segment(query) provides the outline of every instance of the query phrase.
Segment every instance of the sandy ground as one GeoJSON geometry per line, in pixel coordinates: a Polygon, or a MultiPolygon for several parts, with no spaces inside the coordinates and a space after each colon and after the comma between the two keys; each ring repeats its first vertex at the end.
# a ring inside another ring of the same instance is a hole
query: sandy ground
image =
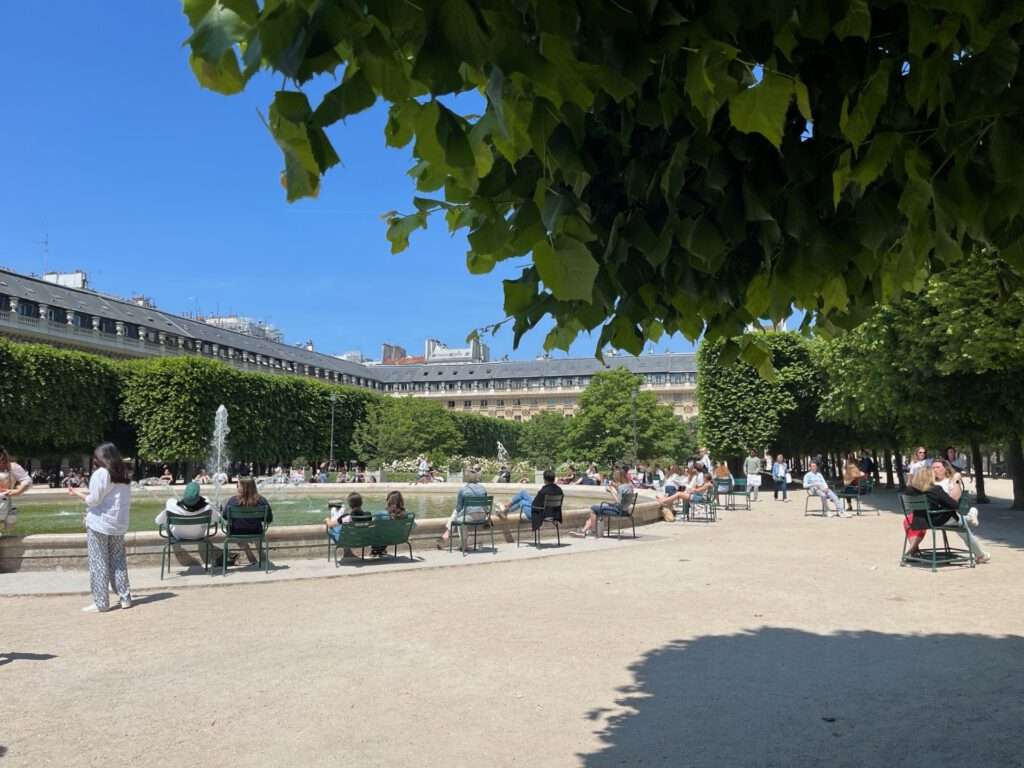
{"type": "MultiPolygon", "coordinates": [[[[238,584],[217,588],[178,586],[148,592],[130,611],[83,615],[81,595],[0,598],[0,766],[205,766],[221,762],[262,766],[648,766],[852,766],[1024,766],[1024,513],[1006,512],[1005,502],[982,509],[982,533],[994,559],[990,565],[932,573],[896,565],[903,532],[892,512],[849,520],[803,517],[801,492],[788,504],[760,501],[752,511],[725,512],[719,523],[645,526],[635,545],[570,547],[560,556],[492,562],[484,554],[465,558],[472,565],[374,572],[364,577],[238,584]]],[[[1005,496],[1005,483],[989,490],[1005,496]]]]}

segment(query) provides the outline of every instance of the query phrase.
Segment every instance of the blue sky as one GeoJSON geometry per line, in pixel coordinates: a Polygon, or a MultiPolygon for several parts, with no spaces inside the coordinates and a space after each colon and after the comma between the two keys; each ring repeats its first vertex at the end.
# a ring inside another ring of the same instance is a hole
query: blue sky
{"type": "MultiPolygon", "coordinates": [[[[411,164],[408,151],[385,148],[383,134],[386,109],[380,104],[331,131],[344,165],[328,173],[319,199],[288,205],[278,181],[282,157],[257,115],[266,111],[279,80],[263,75],[241,95],[227,98],[201,89],[193,78],[182,43],[189,29],[175,0],[68,0],[46,3],[10,3],[5,6],[6,37],[0,59],[6,73],[0,197],[0,265],[23,271],[86,269],[95,289],[123,295],[141,291],[170,312],[239,312],[280,325],[291,343],[312,338],[320,351],[335,353],[356,349],[376,357],[382,341],[398,343],[418,355],[428,334],[458,346],[471,329],[502,319],[502,279],[519,273],[514,264],[505,264],[487,276],[471,276],[465,268],[465,235],[450,237],[441,218],[414,236],[406,253],[391,256],[380,214],[390,210],[410,211],[414,186],[405,173],[411,164]]],[[[527,358],[540,354],[545,330],[537,329],[514,351],[508,330],[487,340],[496,356],[527,358]]],[[[659,342],[656,350],[689,351],[693,346],[681,337],[659,342]]],[[[581,336],[571,353],[591,356],[594,342],[581,336]]]]}

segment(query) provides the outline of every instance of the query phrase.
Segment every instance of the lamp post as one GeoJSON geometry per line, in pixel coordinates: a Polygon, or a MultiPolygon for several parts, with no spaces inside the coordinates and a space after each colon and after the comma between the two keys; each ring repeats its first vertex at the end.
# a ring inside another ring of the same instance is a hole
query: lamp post
{"type": "Polygon", "coordinates": [[[631,392],[632,414],[633,455],[633,463],[635,467],[638,458],[637,422],[637,405],[638,387],[634,386],[631,392]]]}
{"type": "Polygon", "coordinates": [[[335,410],[337,399],[337,392],[332,392],[330,396],[331,406],[331,422],[330,439],[329,462],[328,467],[330,471],[334,466],[334,440],[335,418],[335,410]]]}

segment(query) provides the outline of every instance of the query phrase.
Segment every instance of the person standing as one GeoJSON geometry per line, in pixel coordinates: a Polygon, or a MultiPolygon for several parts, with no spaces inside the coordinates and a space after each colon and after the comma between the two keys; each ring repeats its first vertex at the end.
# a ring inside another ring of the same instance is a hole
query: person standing
{"type": "Polygon", "coordinates": [[[750,450],[743,467],[746,478],[746,484],[751,501],[757,501],[759,489],[761,485],[761,476],[762,466],[761,459],[756,455],[755,451],[750,450]]]}
{"type": "Polygon", "coordinates": [[[780,492],[782,493],[783,501],[788,503],[788,490],[787,490],[789,471],[788,465],[785,460],[784,455],[780,453],[773,464],[771,472],[775,487],[774,492],[774,499],[777,500],[780,492]]]}
{"type": "Polygon", "coordinates": [[[128,529],[131,497],[130,477],[128,469],[117,448],[111,443],[103,443],[95,449],[92,460],[93,470],[87,489],[69,488],[68,493],[84,501],[87,507],[85,521],[93,604],[82,609],[86,612],[106,612],[109,608],[108,583],[119,596],[121,609],[130,609],[132,602],[127,567],[124,536],[128,529]]]}

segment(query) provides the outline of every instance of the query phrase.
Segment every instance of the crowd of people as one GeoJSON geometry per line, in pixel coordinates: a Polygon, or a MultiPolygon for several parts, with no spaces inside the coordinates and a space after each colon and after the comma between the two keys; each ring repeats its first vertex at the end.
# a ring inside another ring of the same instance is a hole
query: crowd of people
{"type": "MultiPolygon", "coordinates": [[[[712,493],[731,493],[736,482],[727,462],[713,461],[705,449],[684,465],[658,466],[616,464],[607,478],[593,463],[580,473],[571,465],[560,478],[551,468],[543,472],[544,485],[534,494],[524,488],[493,510],[507,541],[513,541],[508,522],[512,515],[536,528],[544,521],[545,509],[556,508],[560,522],[561,505],[548,502],[564,498],[563,485],[604,486],[610,498],[593,505],[583,526],[572,533],[578,536],[597,535],[602,518],[628,514],[640,489],[661,490],[655,501],[670,515],[673,508],[702,502],[712,493]]],[[[118,596],[122,609],[132,605],[124,541],[129,525],[131,482],[129,467],[112,443],[104,443],[95,449],[86,488],[66,483],[68,493],[86,503],[85,526],[93,603],[84,610],[105,611],[110,608],[108,586],[118,596]]],[[[937,456],[930,456],[926,448],[918,446],[905,468],[908,494],[926,497],[934,525],[951,525],[980,564],[991,560],[974,533],[979,525],[979,511],[974,507],[964,510],[966,487],[957,452],[951,446],[937,456]]],[[[209,516],[212,524],[222,523],[228,533],[261,533],[264,523],[255,518],[232,520],[232,510],[263,506],[267,525],[273,520],[272,510],[252,473],[238,472],[236,493],[218,510],[202,494],[201,485],[213,479],[202,466],[179,498],[170,499],[154,521],[159,527],[167,524],[168,514],[209,516]]],[[[820,471],[818,460],[811,460],[801,482],[808,496],[820,498],[824,516],[851,517],[853,498],[877,470],[871,457],[850,455],[843,462],[838,495],[820,471]]],[[[788,488],[793,479],[790,464],[782,453],[769,463],[752,450],[741,465],[750,500],[757,501],[763,475],[771,475],[775,499],[788,503],[788,488]]],[[[379,518],[399,519],[407,514],[401,492],[393,491],[387,495],[384,511],[365,513],[361,494],[349,494],[346,506],[324,520],[329,535],[338,542],[343,526],[379,518]]],[[[0,530],[12,527],[17,515],[13,500],[33,486],[32,476],[0,446],[0,530]]],[[[479,467],[464,472],[465,484],[457,491],[454,508],[436,545],[446,547],[455,525],[479,520],[486,510],[466,500],[489,495],[481,480],[479,467]]],[[[917,554],[929,525],[925,512],[906,513],[903,523],[911,558],[917,554]]],[[[193,525],[179,523],[168,528],[178,540],[201,540],[207,536],[207,523],[193,525]]],[[[418,473],[421,479],[431,475],[432,469],[421,456],[418,473]]],[[[247,546],[231,555],[233,563],[243,551],[252,563],[256,558],[247,546]]],[[[494,480],[510,483],[511,475],[505,467],[494,480]]],[[[323,480],[327,467],[322,465],[316,479],[323,480]]],[[[365,465],[352,467],[357,478],[365,465]]],[[[163,474],[174,481],[168,466],[163,474]]],[[[338,481],[351,480],[346,472],[338,481]]]]}

